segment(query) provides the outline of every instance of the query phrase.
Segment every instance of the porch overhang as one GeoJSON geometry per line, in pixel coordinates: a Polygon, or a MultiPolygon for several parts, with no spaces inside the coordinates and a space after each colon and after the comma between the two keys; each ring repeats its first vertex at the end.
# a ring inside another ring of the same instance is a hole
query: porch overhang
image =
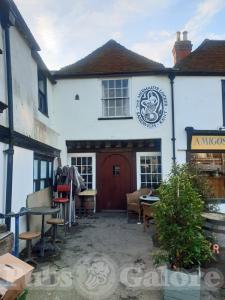
{"type": "Polygon", "coordinates": [[[130,139],[128,140],[68,140],[66,141],[67,151],[69,153],[81,152],[98,151],[106,151],[110,149],[115,149],[113,150],[120,149],[125,149],[128,151],[132,151],[136,150],[141,151],[161,151],[161,139],[130,139]]]}

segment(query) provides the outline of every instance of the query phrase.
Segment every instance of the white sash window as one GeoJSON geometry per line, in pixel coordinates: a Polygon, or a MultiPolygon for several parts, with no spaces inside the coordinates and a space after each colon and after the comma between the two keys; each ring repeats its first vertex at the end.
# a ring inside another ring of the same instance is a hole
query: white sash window
{"type": "Polygon", "coordinates": [[[111,117],[109,118],[116,117],[129,117],[130,115],[129,93],[128,79],[117,79],[115,80],[102,80],[102,113],[103,117],[111,117]]]}

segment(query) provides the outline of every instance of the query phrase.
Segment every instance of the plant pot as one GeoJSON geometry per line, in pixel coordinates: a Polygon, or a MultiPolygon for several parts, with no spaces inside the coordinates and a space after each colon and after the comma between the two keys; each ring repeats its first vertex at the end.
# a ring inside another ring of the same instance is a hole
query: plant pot
{"type": "Polygon", "coordinates": [[[174,271],[166,267],[164,271],[163,281],[163,299],[166,300],[200,300],[201,277],[201,273],[199,269],[194,272],[190,272],[186,270],[182,271],[174,271]]]}

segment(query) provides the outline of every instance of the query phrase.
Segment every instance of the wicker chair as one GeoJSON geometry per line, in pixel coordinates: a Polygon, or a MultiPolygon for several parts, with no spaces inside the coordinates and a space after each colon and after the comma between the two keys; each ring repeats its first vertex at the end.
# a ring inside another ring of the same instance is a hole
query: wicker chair
{"type": "Polygon", "coordinates": [[[126,194],[127,200],[127,216],[129,221],[129,213],[137,213],[139,216],[139,223],[141,219],[141,215],[142,211],[139,199],[141,195],[145,195],[149,194],[150,190],[151,189],[146,188],[142,188],[132,193],[128,193],[126,194]]]}

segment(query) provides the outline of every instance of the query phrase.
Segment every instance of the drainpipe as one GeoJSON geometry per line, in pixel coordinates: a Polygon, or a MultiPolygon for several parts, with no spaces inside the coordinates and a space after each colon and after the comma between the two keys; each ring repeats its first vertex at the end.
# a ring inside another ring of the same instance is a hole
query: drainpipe
{"type": "MultiPolygon", "coordinates": [[[[10,212],[11,212],[12,204],[12,195],[13,173],[13,158],[14,154],[13,139],[14,126],[13,117],[13,96],[12,79],[11,58],[10,35],[10,26],[15,24],[12,23],[14,22],[7,22],[4,29],[5,29],[5,44],[6,62],[7,84],[8,107],[8,113],[9,135],[9,146],[7,151],[6,149],[7,159],[7,170],[6,193],[6,206],[5,210],[6,214],[10,212]]],[[[6,224],[9,231],[10,229],[10,224],[11,226],[10,218],[6,218],[6,224]]],[[[9,19],[12,18],[10,21],[13,19],[9,11],[9,19]]]]}
{"type": "Polygon", "coordinates": [[[172,143],[173,157],[172,155],[173,164],[177,163],[176,162],[176,145],[175,128],[175,117],[174,100],[174,84],[175,74],[172,72],[168,74],[169,80],[170,78],[171,93],[172,111],[172,137],[171,139],[172,143]]]}

